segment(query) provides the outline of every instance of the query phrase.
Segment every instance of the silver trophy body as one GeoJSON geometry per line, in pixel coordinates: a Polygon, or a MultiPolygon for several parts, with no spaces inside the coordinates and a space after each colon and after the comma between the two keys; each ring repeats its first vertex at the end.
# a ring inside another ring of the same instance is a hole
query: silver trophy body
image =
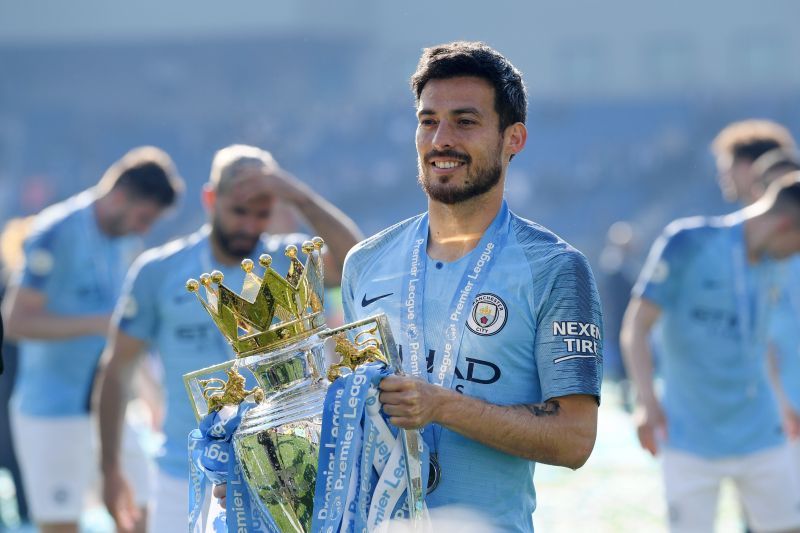
{"type": "Polygon", "coordinates": [[[234,451],[244,477],[262,512],[271,516],[282,532],[309,532],[312,520],[323,405],[328,384],[321,371],[324,366],[324,340],[316,334],[303,341],[273,353],[247,358],[239,363],[253,373],[263,390],[267,391],[264,400],[246,413],[233,437],[234,451]]]}

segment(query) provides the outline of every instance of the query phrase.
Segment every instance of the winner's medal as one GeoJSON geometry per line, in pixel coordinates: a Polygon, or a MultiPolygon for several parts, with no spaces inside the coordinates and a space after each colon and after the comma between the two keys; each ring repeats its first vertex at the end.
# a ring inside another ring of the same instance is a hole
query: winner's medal
{"type": "Polygon", "coordinates": [[[427,493],[429,494],[436,490],[439,484],[441,477],[441,467],[438,461],[438,453],[430,453],[429,470],[429,474],[427,486],[427,493]]]}

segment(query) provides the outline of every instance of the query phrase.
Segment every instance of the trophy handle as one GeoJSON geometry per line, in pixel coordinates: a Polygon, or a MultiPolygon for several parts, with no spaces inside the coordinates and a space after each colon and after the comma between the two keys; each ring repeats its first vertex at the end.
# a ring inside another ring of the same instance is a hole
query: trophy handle
{"type": "Polygon", "coordinates": [[[237,360],[231,360],[185,374],[183,377],[184,384],[190,399],[195,416],[198,422],[211,411],[206,390],[210,381],[215,380],[224,381],[219,378],[206,378],[206,376],[218,375],[221,373],[225,373],[234,366],[237,360]]]}

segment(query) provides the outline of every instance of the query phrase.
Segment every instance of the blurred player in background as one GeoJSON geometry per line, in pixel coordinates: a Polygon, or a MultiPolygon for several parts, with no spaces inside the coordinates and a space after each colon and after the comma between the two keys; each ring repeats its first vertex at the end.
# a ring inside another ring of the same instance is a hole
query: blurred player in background
{"type": "MultiPolygon", "coordinates": [[[[800,256],[794,256],[781,265],[783,284],[776,310],[772,315],[769,333],[770,342],[768,351],[770,368],[782,410],[784,427],[788,437],[793,440],[793,447],[795,451],[796,466],[800,471],[800,401],[800,339],[797,334],[800,330],[800,256]]],[[[764,154],[753,164],[753,170],[759,184],[764,187],[785,175],[792,172],[800,171],[800,157],[796,152],[778,148],[764,154]]]]}
{"type": "Polygon", "coordinates": [[[277,201],[293,206],[303,217],[311,230],[325,240],[325,284],[338,285],[345,253],[360,239],[359,230],[347,216],[279,166],[268,152],[252,146],[232,145],[217,152],[212,163],[209,182],[204,188],[202,201],[210,222],[191,235],[146,252],[131,268],[115,318],[98,389],[105,502],[120,531],[128,531],[138,518],[136,487],[131,486],[121,467],[120,441],[122,412],[132,374],[143,351],[148,347],[158,353],[163,364],[166,405],[164,428],[166,439],[164,453],[159,459],[155,506],[148,529],[157,533],[187,530],[188,524],[189,468],[187,458],[187,435],[197,424],[182,379],[183,374],[232,359],[233,351],[193,294],[186,292],[186,280],[217,269],[224,274],[226,285],[238,289],[243,283],[244,273],[240,266],[242,259],[250,257],[256,261],[261,253],[270,253],[273,258],[272,268],[285,275],[289,264],[284,252],[286,245],[300,245],[307,237],[300,234],[265,234],[277,201]]]}
{"type": "MultiPolygon", "coordinates": [[[[733,478],[751,525],[758,531],[800,531],[800,479],[791,465],[791,454],[782,430],[779,409],[767,375],[765,359],[769,318],[780,284],[776,262],[800,251],[800,175],[791,175],[774,183],[764,197],[740,211],[724,217],[698,217],[673,221],[655,243],[635,288],[625,318],[621,337],[626,366],[638,392],[638,432],[641,445],[650,452],[661,454],[671,530],[676,531],[712,531],[721,479],[733,478]],[[662,373],[665,387],[663,398],[658,398],[654,390],[652,356],[647,337],[658,321],[661,326],[662,373]]],[[[721,174],[721,181],[732,183],[738,198],[753,200],[754,177],[736,156],[721,174]]]]}
{"type": "MultiPolygon", "coordinates": [[[[175,202],[184,185],[168,155],[155,147],[141,147],[131,151],[110,167],[95,187],[44,210],[35,219],[24,244],[25,264],[13,280],[4,304],[7,334],[19,340],[19,365],[11,412],[13,436],[33,519],[43,533],[76,531],[85,496],[96,475],[97,467],[92,424],[89,415],[89,397],[98,360],[105,344],[108,327],[126,271],[140,248],[134,235],[145,233],[162,213],[175,202]]],[[[140,464],[133,467],[143,491],[136,503],[142,507],[147,501],[147,467],[140,464]]]]}
{"type": "MultiPolygon", "coordinates": [[[[18,344],[13,340],[4,337],[2,344],[3,369],[0,373],[0,468],[6,468],[10,472],[15,486],[16,504],[16,515],[21,523],[25,523],[29,520],[27,501],[17,459],[13,447],[11,427],[9,417],[9,402],[17,372],[18,358],[18,344]]],[[[21,269],[24,263],[23,243],[34,217],[13,218],[7,222],[0,234],[0,293],[5,293],[11,275],[21,269]]],[[[5,514],[0,510],[0,525],[3,524],[5,514]]]]}

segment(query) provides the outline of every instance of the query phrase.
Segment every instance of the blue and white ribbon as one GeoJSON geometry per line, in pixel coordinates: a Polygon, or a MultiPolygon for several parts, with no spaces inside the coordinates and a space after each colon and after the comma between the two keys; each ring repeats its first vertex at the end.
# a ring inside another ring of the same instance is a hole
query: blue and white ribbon
{"type": "MultiPolygon", "coordinates": [[[[367,364],[338,379],[329,387],[325,402],[317,482],[315,495],[312,533],[361,532],[373,531],[383,522],[395,517],[407,517],[405,460],[402,440],[397,438],[398,430],[386,422],[380,410],[378,384],[390,373],[383,364],[367,364]]],[[[422,461],[427,464],[427,451],[422,461]]]]}
{"type": "Polygon", "coordinates": [[[188,439],[190,469],[189,516],[189,530],[193,533],[203,532],[202,511],[209,481],[214,484],[226,483],[226,508],[224,514],[214,520],[210,529],[215,533],[225,533],[229,531],[244,532],[280,532],[270,518],[261,514],[243,478],[239,464],[235,459],[231,439],[244,415],[254,404],[248,402],[235,406],[225,406],[220,411],[210,413],[201,420],[199,427],[191,432],[188,439]]]}

